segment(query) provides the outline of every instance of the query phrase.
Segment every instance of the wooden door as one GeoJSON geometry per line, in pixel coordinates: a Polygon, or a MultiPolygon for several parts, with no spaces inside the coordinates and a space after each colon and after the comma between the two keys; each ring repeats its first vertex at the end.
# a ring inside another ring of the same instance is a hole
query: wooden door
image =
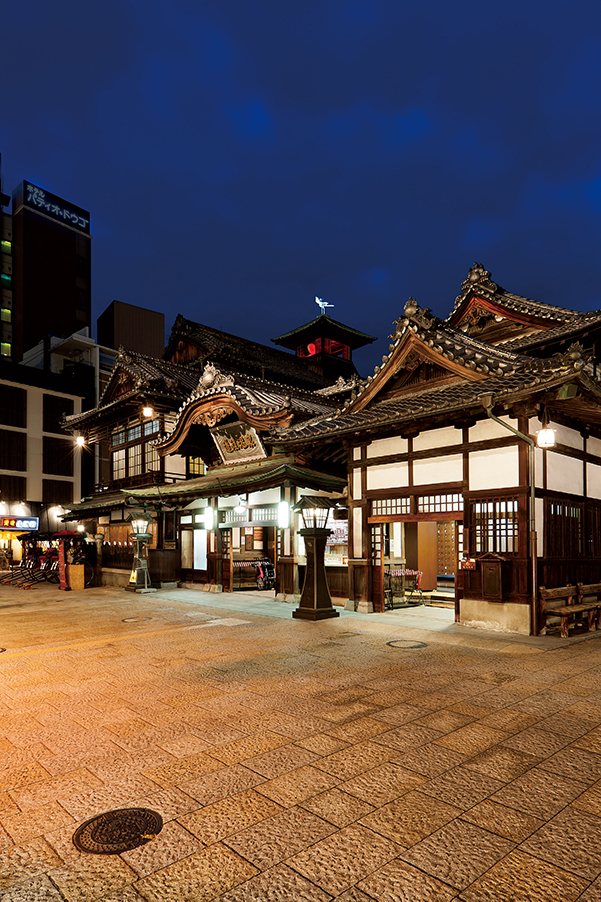
{"type": "Polygon", "coordinates": [[[384,577],[383,554],[383,524],[373,524],[371,528],[371,596],[375,612],[384,612],[384,577]]]}
{"type": "Polygon", "coordinates": [[[222,562],[222,588],[223,592],[233,592],[233,571],[231,547],[231,529],[225,529],[220,532],[221,540],[222,562]]]}
{"type": "Polygon", "coordinates": [[[442,521],[437,523],[437,575],[447,578],[449,582],[455,577],[456,561],[456,549],[455,536],[456,526],[455,521],[442,521]]]}

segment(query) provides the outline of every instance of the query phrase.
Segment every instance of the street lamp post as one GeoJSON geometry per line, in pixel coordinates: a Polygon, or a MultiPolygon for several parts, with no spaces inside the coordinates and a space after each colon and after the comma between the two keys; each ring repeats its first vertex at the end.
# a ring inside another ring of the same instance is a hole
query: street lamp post
{"type": "Polygon", "coordinates": [[[132,513],[129,517],[133,536],[136,542],[136,550],[129,582],[127,588],[131,591],[137,591],[152,592],[151,583],[148,567],[148,544],[152,537],[150,530],[151,515],[144,511],[132,513]]]}
{"type": "Polygon", "coordinates": [[[329,511],[335,506],[328,498],[317,496],[303,496],[293,508],[294,511],[300,512],[303,520],[304,528],[298,531],[305,541],[306,560],[305,578],[299,606],[292,614],[293,618],[315,621],[339,616],[339,612],[333,608],[326,575],[324,558],[327,539],[331,532],[326,526],[329,511]]]}

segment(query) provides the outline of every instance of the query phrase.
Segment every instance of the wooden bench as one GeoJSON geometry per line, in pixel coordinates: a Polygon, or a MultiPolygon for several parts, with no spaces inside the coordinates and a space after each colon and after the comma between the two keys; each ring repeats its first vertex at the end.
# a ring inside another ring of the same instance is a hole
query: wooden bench
{"type": "Polygon", "coordinates": [[[578,584],[574,585],[551,589],[540,587],[541,607],[541,614],[547,619],[556,617],[560,619],[560,630],[562,638],[569,638],[569,629],[579,622],[584,622],[586,614],[586,620],[589,630],[596,630],[598,626],[599,612],[601,608],[601,584],[578,584]],[[584,601],[594,595],[596,600],[584,601]]]}

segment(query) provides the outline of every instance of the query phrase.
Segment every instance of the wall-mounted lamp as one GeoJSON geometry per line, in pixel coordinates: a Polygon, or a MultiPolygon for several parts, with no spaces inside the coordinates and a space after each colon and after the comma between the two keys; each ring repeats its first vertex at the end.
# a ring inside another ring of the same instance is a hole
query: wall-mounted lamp
{"type": "Polygon", "coordinates": [[[234,512],[241,514],[245,513],[248,509],[248,495],[244,496],[238,496],[238,502],[234,508],[234,512]]]}
{"type": "Polygon", "coordinates": [[[142,411],[144,417],[149,418],[153,417],[154,413],[153,407],[145,406],[142,411]]]}
{"type": "Polygon", "coordinates": [[[76,444],[81,447],[85,445],[86,441],[84,436],[79,434],[76,438],[76,444]]]}
{"type": "Polygon", "coordinates": [[[85,527],[83,524],[79,524],[77,527],[77,531],[80,533],[84,533],[85,531],[85,527]]]}
{"type": "Polygon", "coordinates": [[[543,407],[542,418],[542,429],[537,432],[537,443],[538,447],[543,449],[552,448],[555,446],[555,430],[549,427],[549,417],[547,409],[543,407]]]}

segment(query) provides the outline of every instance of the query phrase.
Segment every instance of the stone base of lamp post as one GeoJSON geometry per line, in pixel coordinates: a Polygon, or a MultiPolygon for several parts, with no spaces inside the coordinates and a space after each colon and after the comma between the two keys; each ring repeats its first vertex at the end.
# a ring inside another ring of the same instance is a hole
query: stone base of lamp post
{"type": "Polygon", "coordinates": [[[292,614],[293,618],[315,621],[340,616],[338,611],[333,608],[325,570],[324,555],[327,538],[331,531],[326,528],[299,529],[299,534],[304,538],[306,553],[306,567],[304,583],[299,606],[292,614]]]}

